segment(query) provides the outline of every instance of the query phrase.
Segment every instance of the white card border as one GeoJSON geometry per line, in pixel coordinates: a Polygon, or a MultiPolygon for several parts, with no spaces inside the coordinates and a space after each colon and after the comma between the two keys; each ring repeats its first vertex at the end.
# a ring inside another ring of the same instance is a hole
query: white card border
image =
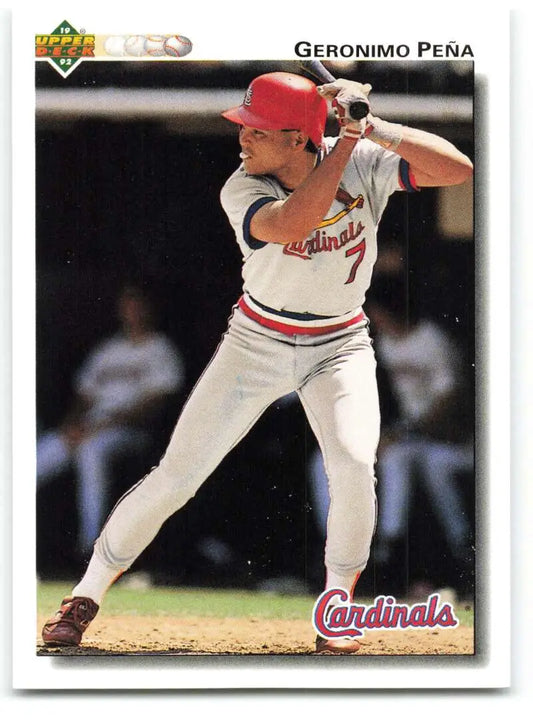
{"type": "MultiPolygon", "coordinates": [[[[509,682],[510,602],[505,597],[509,571],[509,532],[501,527],[509,522],[510,425],[509,408],[509,293],[510,261],[506,254],[510,225],[508,191],[511,186],[506,148],[489,156],[485,205],[490,212],[489,246],[491,266],[489,271],[487,313],[493,347],[489,354],[490,372],[497,371],[500,384],[496,389],[490,381],[489,420],[487,445],[490,480],[491,516],[487,522],[491,577],[488,581],[489,616],[486,636],[492,648],[486,664],[476,669],[442,666],[438,669],[394,667],[373,669],[357,666],[357,685],[354,685],[354,672],[338,668],[253,668],[225,665],[223,671],[219,667],[159,669],[148,664],[139,669],[123,665],[118,669],[99,664],[97,670],[85,664],[66,670],[54,658],[35,657],[35,606],[31,598],[33,586],[27,566],[32,565],[35,545],[27,524],[32,523],[32,460],[27,448],[34,415],[34,343],[29,333],[34,330],[33,300],[26,293],[33,290],[34,274],[27,262],[33,259],[34,224],[33,171],[33,117],[31,110],[33,86],[33,36],[67,16],[75,23],[78,16],[88,30],[101,33],[150,32],[150,11],[144,8],[128,9],[126,29],[123,14],[66,6],[59,10],[48,4],[35,10],[30,17],[19,11],[13,13],[13,69],[13,139],[15,163],[13,167],[13,387],[13,505],[14,559],[13,578],[14,616],[13,630],[18,642],[12,661],[15,688],[66,689],[92,688],[167,689],[194,687],[240,688],[311,687],[320,688],[433,687],[438,675],[438,687],[461,689],[505,686],[509,682]],[[21,607],[21,597],[32,606],[21,607]],[[498,266],[492,265],[497,248],[498,266]],[[497,336],[498,351],[493,348],[497,336]]],[[[335,43],[343,25],[325,19],[317,26],[315,18],[295,17],[298,11],[285,8],[286,27],[271,25],[272,19],[262,19],[263,48],[250,31],[250,16],[234,15],[223,40],[210,34],[203,20],[191,9],[180,9],[180,26],[194,40],[206,38],[205,57],[222,58],[273,58],[290,57],[297,27],[299,36],[319,37],[335,43]]],[[[453,12],[445,17],[436,42],[449,42],[459,22],[463,39],[475,47],[476,74],[486,79],[489,91],[486,129],[488,138],[482,142],[493,151],[493,139],[510,139],[508,112],[498,108],[497,88],[507,101],[508,83],[509,34],[504,31],[508,18],[504,12],[479,24],[475,10],[464,12],[459,19],[453,12]],[[498,64],[493,62],[497,46],[498,64]]],[[[399,18],[387,17],[370,28],[367,42],[378,42],[383,37],[398,37],[399,18]]],[[[427,12],[414,23],[411,19],[402,43],[429,37],[423,23],[436,27],[427,12]]],[[[226,27],[230,10],[225,3],[219,18],[210,16],[210,28],[226,27]]],[[[157,10],[157,28],[166,23],[163,10],[157,10]]],[[[277,3],[269,4],[273,15],[277,3]]]]}

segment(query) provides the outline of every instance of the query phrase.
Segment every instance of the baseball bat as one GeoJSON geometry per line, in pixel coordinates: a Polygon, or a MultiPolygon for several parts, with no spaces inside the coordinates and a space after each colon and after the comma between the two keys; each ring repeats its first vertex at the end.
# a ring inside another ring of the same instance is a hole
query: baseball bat
{"type": "MultiPolygon", "coordinates": [[[[330,83],[336,80],[334,76],[330,73],[320,61],[314,60],[302,60],[300,63],[301,68],[305,70],[310,74],[323,83],[330,83]]],[[[369,105],[367,101],[363,100],[359,100],[354,102],[350,105],[349,112],[351,119],[358,120],[364,118],[369,112],[369,105]]]]}

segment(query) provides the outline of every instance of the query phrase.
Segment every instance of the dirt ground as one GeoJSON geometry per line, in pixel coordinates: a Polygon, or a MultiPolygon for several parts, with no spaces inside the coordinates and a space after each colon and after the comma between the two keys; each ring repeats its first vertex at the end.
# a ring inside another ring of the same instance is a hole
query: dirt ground
{"type": "MultiPolygon", "coordinates": [[[[314,653],[314,635],[311,625],[306,620],[287,620],[191,618],[124,616],[99,617],[87,630],[81,648],[44,648],[40,634],[42,622],[38,625],[37,655],[63,654],[82,655],[159,655],[163,654],[184,655],[305,655],[314,653]]],[[[361,641],[362,647],[356,655],[474,655],[474,627],[459,626],[453,629],[369,630],[361,641]]],[[[333,655],[322,655],[320,659],[337,658],[333,655]]]]}

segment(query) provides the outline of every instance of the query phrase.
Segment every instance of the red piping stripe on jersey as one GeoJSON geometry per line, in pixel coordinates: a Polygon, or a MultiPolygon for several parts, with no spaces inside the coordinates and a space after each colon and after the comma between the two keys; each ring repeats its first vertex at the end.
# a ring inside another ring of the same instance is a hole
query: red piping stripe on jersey
{"type": "Polygon", "coordinates": [[[351,325],[358,323],[365,318],[365,314],[362,312],[350,320],[341,323],[315,327],[305,327],[282,323],[265,317],[252,310],[246,303],[242,296],[238,303],[239,307],[249,318],[270,329],[286,334],[316,335],[329,333],[346,328],[351,325]]]}

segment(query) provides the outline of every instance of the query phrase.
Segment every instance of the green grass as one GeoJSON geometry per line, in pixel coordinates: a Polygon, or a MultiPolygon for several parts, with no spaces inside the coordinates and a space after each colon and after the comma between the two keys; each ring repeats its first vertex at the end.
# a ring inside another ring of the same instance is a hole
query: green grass
{"type": "MultiPolygon", "coordinates": [[[[199,617],[244,617],[295,619],[309,619],[313,608],[314,598],[309,596],[293,596],[236,590],[153,587],[148,590],[136,591],[120,587],[117,583],[107,594],[101,612],[110,615],[132,614],[143,616],[149,615],[199,617]]],[[[62,598],[71,592],[72,584],[56,582],[45,582],[38,585],[38,611],[46,613],[56,610],[62,598]]]]}
{"type": "MultiPolygon", "coordinates": [[[[122,587],[118,584],[109,589],[102,607],[102,614],[119,615],[203,617],[241,617],[265,619],[301,619],[310,620],[315,599],[315,596],[303,596],[283,595],[261,592],[215,589],[204,589],[156,587],[136,591],[122,587]]],[[[72,587],[72,583],[52,582],[43,582],[38,585],[37,596],[39,613],[45,616],[54,612],[65,595],[69,594],[72,587]]],[[[471,607],[459,607],[454,611],[461,625],[473,626],[474,614],[471,607]]],[[[359,599],[358,603],[371,603],[370,599],[359,599]]]]}

